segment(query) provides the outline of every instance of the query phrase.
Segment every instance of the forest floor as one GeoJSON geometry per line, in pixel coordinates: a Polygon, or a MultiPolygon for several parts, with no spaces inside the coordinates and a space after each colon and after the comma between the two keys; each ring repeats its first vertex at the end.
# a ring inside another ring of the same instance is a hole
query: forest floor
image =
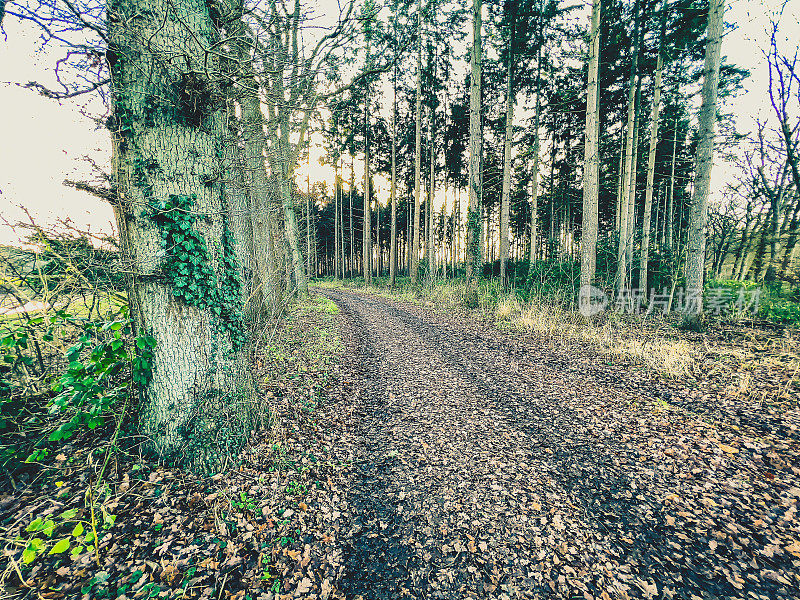
{"type": "MultiPolygon", "coordinates": [[[[278,426],[243,453],[240,466],[208,479],[147,464],[134,456],[112,460],[96,512],[115,514],[115,521],[99,533],[99,552],[40,557],[14,585],[15,555],[7,549],[6,591],[29,598],[228,598],[234,600],[379,600],[399,598],[562,598],[567,599],[686,598],[800,598],[800,421],[798,417],[797,348],[784,332],[719,329],[707,334],[685,334],[693,353],[691,368],[681,377],[660,373],[643,361],[613,357],[570,337],[559,344],[533,332],[505,331],[467,311],[347,289],[316,288],[317,297],[300,305],[267,341],[257,373],[278,426]]],[[[21,534],[32,517],[47,518],[73,507],[86,519],[93,453],[76,447],[58,457],[43,482],[59,492],[55,500],[32,490],[0,497],[0,515],[6,540],[21,534]]]]}
{"type": "Polygon", "coordinates": [[[795,385],[779,372],[754,373],[735,410],[716,382],[666,380],[636,366],[614,363],[573,346],[555,347],[533,337],[508,334],[452,311],[445,312],[349,290],[321,290],[339,305],[348,325],[354,397],[331,407],[318,420],[333,454],[351,465],[338,474],[339,501],[330,505],[340,513],[332,525],[339,553],[334,563],[335,581],[346,597],[365,598],[629,598],[796,598],[800,593],[800,530],[796,513],[800,487],[797,407],[795,402],[777,402],[769,411],[759,391],[795,385]]]}

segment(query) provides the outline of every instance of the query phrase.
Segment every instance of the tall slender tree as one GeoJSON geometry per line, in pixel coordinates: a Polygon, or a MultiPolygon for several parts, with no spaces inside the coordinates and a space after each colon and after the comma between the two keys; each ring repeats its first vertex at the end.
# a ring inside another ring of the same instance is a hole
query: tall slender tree
{"type": "Polygon", "coordinates": [[[411,252],[411,281],[414,286],[418,283],[419,275],[420,228],[421,192],[421,172],[422,166],[421,162],[422,146],[421,140],[422,132],[422,54],[423,20],[422,0],[418,0],[417,5],[417,58],[415,114],[415,157],[413,233],[413,242],[411,252]]]}
{"type": "Polygon", "coordinates": [[[635,158],[635,146],[637,115],[636,105],[638,81],[640,10],[640,0],[636,0],[634,7],[634,25],[632,38],[633,52],[628,87],[628,97],[625,144],[623,168],[620,173],[619,198],[617,203],[619,207],[619,241],[617,259],[617,270],[616,281],[618,290],[624,289],[627,284],[628,277],[630,232],[633,227],[631,220],[632,211],[630,206],[631,194],[631,182],[635,180],[636,163],[635,158]]]}
{"type": "Polygon", "coordinates": [[[648,290],[648,278],[651,231],[651,218],[655,180],[655,171],[658,136],[663,67],[668,5],[667,0],[663,0],[660,12],[660,24],[658,50],[654,81],[650,123],[647,176],[642,224],[642,237],[639,270],[639,288],[646,294],[648,290]]]}
{"type": "Polygon", "coordinates": [[[687,242],[686,276],[687,290],[693,301],[689,303],[688,312],[691,318],[696,319],[702,312],[703,291],[705,264],[706,228],[708,201],[714,145],[716,118],[716,111],[721,55],[722,34],[723,30],[724,0],[710,0],[709,5],[701,107],[699,117],[699,133],[695,167],[695,184],[690,206],[687,242]]]}
{"type": "Polygon", "coordinates": [[[587,83],[586,123],[585,140],[583,198],[583,214],[581,240],[581,294],[587,294],[595,276],[598,227],[599,161],[599,84],[598,80],[600,53],[600,28],[601,0],[593,0],[589,46],[589,53],[587,83]]]}
{"type": "Polygon", "coordinates": [[[481,175],[483,136],[482,137],[481,84],[482,58],[482,0],[472,0],[472,46],[470,52],[470,100],[469,145],[468,201],[466,243],[466,277],[468,286],[474,284],[480,274],[482,258],[481,247],[481,208],[482,186],[481,175]]]}

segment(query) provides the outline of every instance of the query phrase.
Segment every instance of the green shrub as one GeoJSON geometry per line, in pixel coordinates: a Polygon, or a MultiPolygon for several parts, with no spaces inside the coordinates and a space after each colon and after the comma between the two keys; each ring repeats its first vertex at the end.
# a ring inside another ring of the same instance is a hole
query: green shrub
{"type": "Polygon", "coordinates": [[[800,325],[800,303],[787,299],[766,297],[759,302],[758,316],[774,323],[792,325],[800,325]]]}
{"type": "Polygon", "coordinates": [[[3,438],[2,457],[4,463],[17,456],[28,462],[39,461],[49,453],[49,444],[69,439],[81,428],[94,429],[104,424],[109,412],[119,400],[131,397],[134,385],[143,386],[150,380],[155,339],[145,334],[133,338],[130,323],[125,311],[115,319],[104,321],[83,320],[60,310],[47,316],[27,317],[3,321],[0,325],[0,357],[3,367],[0,373],[0,434],[3,438]],[[64,360],[57,360],[46,353],[44,343],[51,347],[77,338],[64,354],[64,360]]]}

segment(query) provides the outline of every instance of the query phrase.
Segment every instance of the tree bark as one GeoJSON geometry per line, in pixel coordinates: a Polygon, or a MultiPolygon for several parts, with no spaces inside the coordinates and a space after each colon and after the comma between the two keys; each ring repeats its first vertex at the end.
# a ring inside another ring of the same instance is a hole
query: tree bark
{"type": "MultiPolygon", "coordinates": [[[[506,99],[506,121],[504,147],[503,179],[500,212],[499,234],[500,238],[499,250],[500,260],[500,282],[503,287],[507,287],[507,270],[509,238],[509,215],[511,176],[511,159],[513,136],[513,120],[515,92],[513,85],[513,41],[509,45],[509,55],[507,72],[506,99]]],[[[511,35],[513,40],[514,32],[512,27],[511,35]]]]}
{"type": "Polygon", "coordinates": [[[635,180],[635,167],[634,150],[635,124],[637,120],[636,107],[636,93],[638,81],[640,0],[636,0],[634,7],[635,14],[632,41],[634,46],[628,90],[628,97],[625,150],[625,159],[621,175],[619,221],[619,240],[617,262],[616,286],[618,290],[623,290],[627,283],[628,276],[629,232],[631,228],[630,217],[631,212],[629,207],[631,171],[635,180]]]}
{"type": "Polygon", "coordinates": [[[537,258],[538,210],[538,188],[540,157],[540,126],[541,104],[541,48],[543,40],[539,39],[537,51],[536,88],[536,96],[534,118],[534,134],[533,163],[531,177],[532,182],[531,199],[531,221],[530,225],[531,237],[530,251],[527,280],[529,286],[532,279],[537,258]]]}
{"type": "Polygon", "coordinates": [[[600,26],[601,0],[593,0],[587,90],[584,172],[582,232],[581,237],[581,260],[580,291],[583,300],[588,300],[589,288],[592,284],[595,276],[598,227],[599,161],[599,86],[598,81],[600,46],[600,26]]]}
{"type": "Polygon", "coordinates": [[[694,193],[691,202],[687,244],[686,276],[688,292],[697,296],[696,302],[691,303],[689,313],[695,317],[702,312],[702,296],[704,280],[704,262],[705,256],[707,211],[713,153],[716,118],[716,105],[721,53],[724,5],[724,0],[710,0],[709,9],[702,101],[699,119],[699,139],[696,160],[694,193]]]}
{"type": "Polygon", "coordinates": [[[413,230],[413,242],[411,252],[411,285],[417,285],[419,277],[420,227],[421,195],[421,160],[422,146],[421,142],[422,128],[422,46],[423,23],[422,1],[418,0],[417,5],[418,18],[417,29],[417,62],[416,85],[415,126],[415,174],[413,230]]]}
{"type": "Polygon", "coordinates": [[[657,150],[661,93],[663,63],[667,10],[667,0],[663,1],[660,18],[661,20],[658,53],[655,74],[650,123],[650,138],[649,145],[647,178],[642,226],[642,238],[640,258],[640,274],[639,287],[646,295],[648,291],[648,275],[650,242],[651,216],[654,187],[656,154],[657,150]]]}
{"type": "Polygon", "coordinates": [[[365,285],[370,285],[372,281],[372,249],[370,192],[369,145],[369,131],[368,92],[365,92],[364,107],[364,199],[363,215],[364,217],[363,232],[363,254],[362,259],[365,285]]]}
{"type": "Polygon", "coordinates": [[[482,29],[481,0],[473,0],[473,42],[470,54],[471,81],[470,88],[469,163],[468,186],[469,195],[468,204],[466,254],[466,278],[468,287],[474,283],[480,275],[481,263],[481,216],[480,212],[482,191],[481,172],[482,135],[481,108],[482,29]]]}
{"type": "Polygon", "coordinates": [[[136,331],[156,338],[151,377],[142,390],[140,430],[161,460],[206,473],[219,470],[242,448],[261,414],[249,395],[252,383],[242,347],[241,290],[238,283],[236,259],[231,247],[227,200],[224,194],[225,107],[206,100],[216,92],[215,64],[209,63],[207,49],[218,45],[218,35],[205,2],[188,0],[177,5],[161,1],[115,0],[109,6],[109,62],[112,84],[113,147],[112,170],[119,201],[116,211],[126,267],[131,271],[129,300],[136,331]],[[191,243],[178,248],[179,222],[191,243]]]}
{"type": "Polygon", "coordinates": [[[237,48],[239,68],[244,70],[238,86],[238,100],[241,111],[244,165],[249,181],[250,208],[249,217],[252,233],[253,255],[253,297],[251,301],[258,314],[271,314],[280,303],[286,291],[284,233],[281,210],[267,172],[264,154],[266,146],[266,135],[264,131],[264,119],[258,95],[258,85],[251,67],[251,46],[241,27],[234,37],[237,48]]]}
{"type": "Polygon", "coordinates": [[[672,156],[671,160],[669,189],[667,203],[667,209],[665,229],[666,229],[666,244],[669,254],[672,255],[674,251],[674,202],[675,180],[676,155],[677,151],[677,136],[679,120],[676,113],[674,126],[672,156]]]}
{"type": "Polygon", "coordinates": [[[516,34],[516,7],[514,2],[508,4],[511,15],[512,22],[509,34],[506,84],[505,131],[503,172],[499,230],[500,282],[502,287],[507,287],[507,267],[509,248],[509,217],[511,178],[511,159],[513,136],[513,125],[515,94],[514,81],[514,38],[516,34]]]}
{"type": "MultiPolygon", "coordinates": [[[[391,222],[389,268],[389,286],[394,288],[396,284],[397,264],[397,209],[396,186],[396,123],[397,101],[397,56],[395,56],[395,63],[393,69],[393,92],[391,122],[391,183],[390,191],[391,213],[391,222]]],[[[395,33],[396,31],[396,14],[395,16],[395,33]]]]}
{"type": "Polygon", "coordinates": [[[341,219],[339,206],[340,184],[338,164],[339,165],[338,159],[335,159],[334,164],[335,169],[334,190],[334,210],[335,264],[335,278],[343,278],[343,266],[340,262],[340,241],[341,219]]]}
{"type": "Polygon", "coordinates": [[[353,193],[355,185],[354,162],[354,157],[351,157],[351,171],[349,197],[349,227],[350,249],[350,278],[354,277],[356,269],[355,250],[354,224],[353,217],[353,193]]]}
{"type": "Polygon", "coordinates": [[[433,279],[436,274],[436,270],[435,223],[434,199],[435,193],[435,146],[433,126],[434,126],[435,110],[431,105],[429,120],[429,137],[430,149],[428,207],[428,239],[427,244],[428,266],[428,280],[433,279]]]}

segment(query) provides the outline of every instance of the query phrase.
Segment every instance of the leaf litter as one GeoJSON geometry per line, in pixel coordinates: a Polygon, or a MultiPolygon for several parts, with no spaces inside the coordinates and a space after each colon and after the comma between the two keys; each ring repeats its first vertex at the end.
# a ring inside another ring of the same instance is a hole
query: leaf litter
{"type": "MultiPolygon", "coordinates": [[[[208,479],[122,457],[110,467],[103,507],[117,519],[100,533],[99,562],[93,554],[41,556],[19,581],[11,566],[18,547],[6,544],[7,567],[3,582],[9,597],[307,599],[470,598],[687,598],[795,598],[800,596],[800,529],[796,515],[800,492],[794,388],[785,378],[771,384],[768,369],[754,375],[755,391],[735,396],[712,377],[681,380],[659,378],[631,364],[609,364],[581,348],[559,348],[534,337],[510,336],[467,317],[353,293],[323,291],[341,307],[341,316],[310,312],[282,334],[280,361],[304,377],[272,377],[264,392],[280,426],[244,453],[240,467],[208,479]],[[304,341],[335,325],[344,340],[334,360],[320,367],[320,357],[303,353],[304,341]],[[757,398],[772,387],[789,393],[759,412],[757,398]]],[[[6,540],[20,534],[31,519],[86,508],[85,489],[92,482],[88,449],[75,447],[60,455],[51,478],[63,482],[54,500],[30,488],[0,497],[6,540]]]]}

